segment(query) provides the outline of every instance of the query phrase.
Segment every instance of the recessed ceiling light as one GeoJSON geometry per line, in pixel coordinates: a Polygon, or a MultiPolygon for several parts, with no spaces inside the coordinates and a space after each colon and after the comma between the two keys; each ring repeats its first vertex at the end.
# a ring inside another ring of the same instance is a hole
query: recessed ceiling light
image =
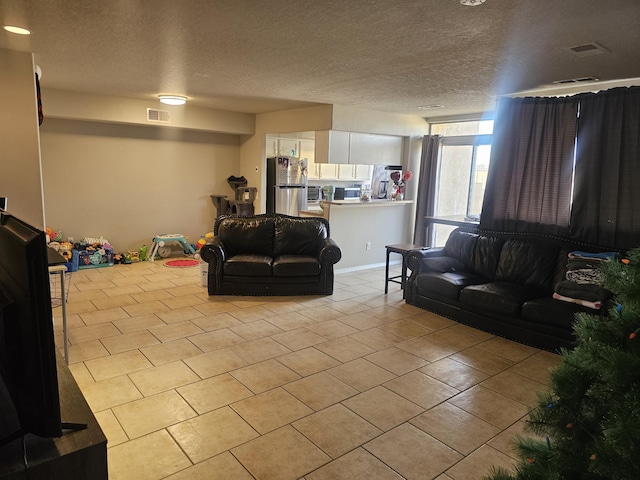
{"type": "Polygon", "coordinates": [[[7,25],[3,27],[8,32],[20,35],[30,35],[31,33],[30,31],[24,28],[14,26],[7,25]]]}
{"type": "Polygon", "coordinates": [[[183,105],[186,103],[187,99],[185,96],[169,95],[159,95],[159,99],[161,103],[168,105],[183,105]]]}
{"type": "Polygon", "coordinates": [[[460,4],[467,6],[477,6],[482,4],[487,0],[460,0],[460,4]]]}
{"type": "Polygon", "coordinates": [[[419,106],[416,108],[423,110],[428,110],[433,109],[444,108],[444,106],[439,104],[433,104],[429,105],[425,105],[419,106]]]}

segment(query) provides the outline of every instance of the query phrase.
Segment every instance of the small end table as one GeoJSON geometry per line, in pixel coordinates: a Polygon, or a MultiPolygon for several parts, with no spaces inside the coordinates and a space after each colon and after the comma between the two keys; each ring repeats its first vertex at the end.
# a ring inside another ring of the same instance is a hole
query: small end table
{"type": "Polygon", "coordinates": [[[393,244],[391,245],[386,245],[386,260],[385,283],[385,294],[388,294],[388,283],[391,282],[400,284],[403,291],[405,287],[407,274],[406,256],[409,251],[416,249],[421,249],[426,248],[420,245],[408,244],[393,244]],[[389,261],[390,253],[396,253],[402,255],[402,266],[401,275],[397,275],[389,278],[389,261]]]}

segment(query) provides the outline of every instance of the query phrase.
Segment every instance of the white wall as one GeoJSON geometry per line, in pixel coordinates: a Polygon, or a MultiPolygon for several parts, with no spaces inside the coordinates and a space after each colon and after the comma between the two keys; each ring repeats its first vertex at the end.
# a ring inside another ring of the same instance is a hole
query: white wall
{"type": "MultiPolygon", "coordinates": [[[[342,252],[342,259],[333,267],[338,270],[381,264],[385,262],[386,254],[385,246],[390,244],[411,243],[412,233],[412,203],[381,202],[374,205],[366,206],[332,205],[329,216],[331,237],[335,240],[342,252]],[[368,242],[370,249],[365,248],[368,242]]],[[[390,261],[398,261],[395,257],[390,261]]]]}
{"type": "Polygon", "coordinates": [[[62,230],[64,238],[72,235],[76,241],[84,237],[106,237],[118,252],[137,249],[144,244],[150,245],[153,236],[163,233],[179,233],[189,236],[190,243],[195,243],[201,235],[211,231],[216,212],[209,195],[221,193],[232,197],[233,192],[225,180],[232,175],[239,175],[239,136],[166,128],[45,118],[41,131],[44,188],[47,225],[55,231],[62,230]]]}
{"type": "Polygon", "coordinates": [[[44,229],[44,214],[41,182],[37,103],[34,67],[32,54],[0,49],[0,196],[8,197],[8,211],[37,228],[44,229]]]}

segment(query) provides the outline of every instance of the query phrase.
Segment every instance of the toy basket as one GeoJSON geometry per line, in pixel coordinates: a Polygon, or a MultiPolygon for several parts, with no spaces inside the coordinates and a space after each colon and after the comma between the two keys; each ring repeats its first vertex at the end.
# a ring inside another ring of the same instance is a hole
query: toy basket
{"type": "Polygon", "coordinates": [[[71,276],[72,272],[68,271],[63,273],[64,276],[65,292],[62,292],[61,277],[60,272],[50,272],[50,289],[52,309],[61,306],[63,299],[66,301],[68,300],[69,290],[71,282],[71,276]]]}

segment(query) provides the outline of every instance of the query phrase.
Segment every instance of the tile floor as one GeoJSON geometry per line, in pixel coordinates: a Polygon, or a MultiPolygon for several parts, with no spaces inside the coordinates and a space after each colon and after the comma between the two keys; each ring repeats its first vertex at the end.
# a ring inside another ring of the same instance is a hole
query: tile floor
{"type": "MultiPolygon", "coordinates": [[[[560,357],[478,331],[404,303],[399,286],[391,283],[389,295],[384,294],[384,268],[337,274],[332,297],[209,297],[200,282],[199,267],[176,269],[157,261],[74,272],[71,277],[68,311],[71,369],[107,437],[110,480],[291,479],[409,479],[466,480],[481,479],[493,464],[508,467],[514,464],[511,439],[522,430],[528,407],[535,402],[536,392],[547,388],[549,369],[558,364],[560,357]]],[[[58,345],[62,345],[58,308],[55,313],[58,345]]]]}

